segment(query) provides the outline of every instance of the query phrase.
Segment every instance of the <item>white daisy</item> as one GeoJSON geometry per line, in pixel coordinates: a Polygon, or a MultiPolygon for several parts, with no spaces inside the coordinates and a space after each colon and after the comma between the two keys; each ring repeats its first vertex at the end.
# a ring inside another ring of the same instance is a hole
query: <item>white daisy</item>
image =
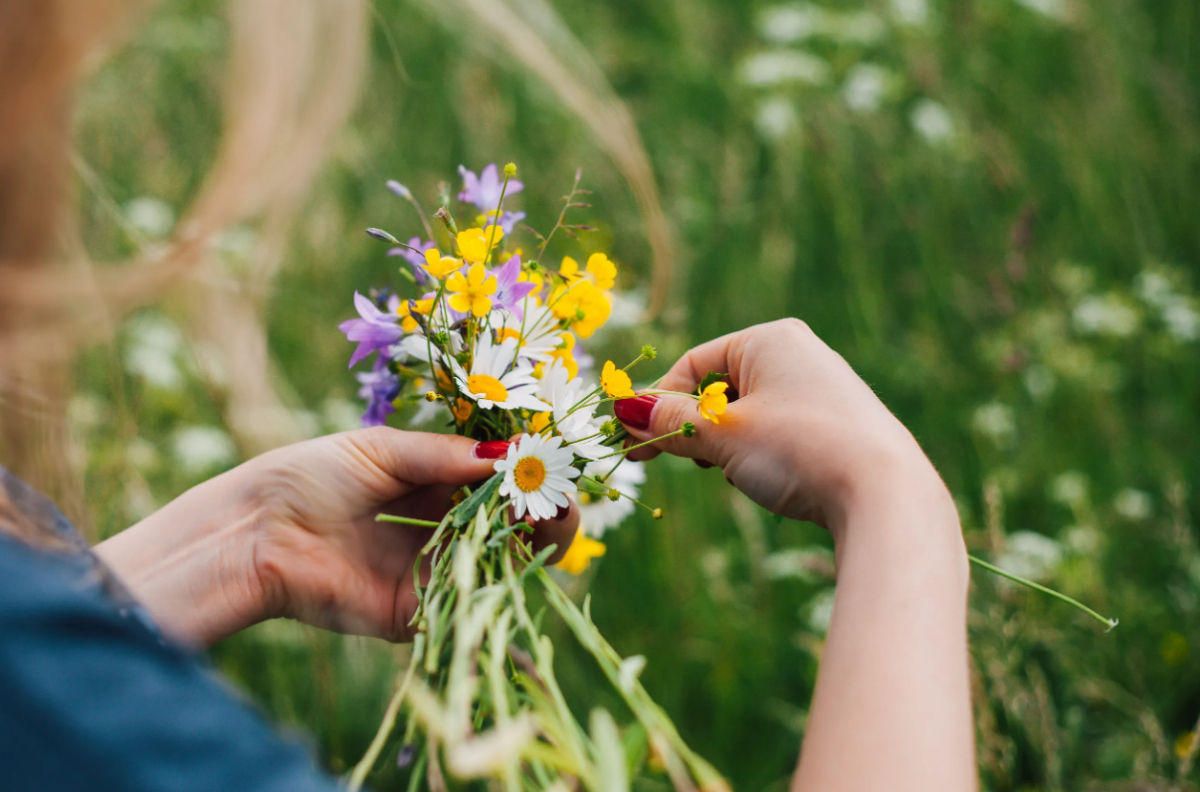
{"type": "Polygon", "coordinates": [[[561,345],[563,332],[558,321],[550,310],[541,306],[532,306],[526,311],[523,319],[508,311],[502,310],[493,311],[491,318],[497,337],[502,341],[521,339],[519,356],[535,361],[548,361],[552,358],[549,353],[561,345]]]}
{"type": "Polygon", "coordinates": [[[561,360],[554,359],[544,370],[537,392],[538,397],[551,404],[555,427],[576,454],[585,458],[594,459],[611,451],[600,443],[604,438],[600,431],[601,420],[593,418],[601,397],[598,393],[588,397],[586,403],[582,403],[589,391],[581,377],[570,379],[561,360]]]}
{"type": "MultiPolygon", "coordinates": [[[[644,483],[646,476],[643,463],[625,460],[603,484],[627,496],[614,501],[607,497],[581,493],[575,497],[579,504],[581,530],[591,537],[599,538],[610,528],[615,527],[625,520],[637,507],[632,499],[638,496],[640,485],[644,483]]],[[[591,461],[584,469],[584,474],[593,477],[607,473],[615,465],[615,460],[591,461]]]]}
{"type": "Polygon", "coordinates": [[[510,369],[516,357],[516,339],[508,339],[499,344],[493,343],[489,333],[482,333],[477,341],[471,363],[471,369],[468,373],[454,358],[446,358],[462,393],[477,403],[481,409],[489,409],[493,406],[508,410],[527,409],[539,412],[550,410],[552,406],[536,397],[537,384],[532,368],[518,360],[517,366],[510,369]]]}
{"type": "Polygon", "coordinates": [[[537,434],[525,436],[510,446],[507,457],[495,463],[495,470],[505,475],[499,489],[500,496],[512,498],[515,518],[520,520],[527,514],[538,520],[549,519],[556,516],[558,509],[570,505],[566,494],[577,491],[575,483],[570,480],[579,477],[579,471],[571,466],[575,457],[571,450],[562,446],[562,437],[545,438],[537,434]]]}

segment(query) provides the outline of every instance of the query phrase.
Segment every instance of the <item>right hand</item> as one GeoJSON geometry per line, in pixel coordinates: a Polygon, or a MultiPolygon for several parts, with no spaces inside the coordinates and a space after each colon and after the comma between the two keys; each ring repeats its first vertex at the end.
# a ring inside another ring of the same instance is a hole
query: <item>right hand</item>
{"type": "Polygon", "coordinates": [[[798,319],[785,319],[732,333],[693,348],[672,367],[658,389],[691,394],[709,371],[725,373],[738,395],[717,424],[702,418],[695,399],[670,394],[648,395],[616,402],[614,411],[633,437],[643,442],[679,429],[685,421],[696,424],[694,437],[675,436],[631,453],[631,459],[645,459],[663,451],[720,466],[729,482],[762,506],[783,516],[815,522],[837,532],[857,496],[892,479],[910,478],[943,486],[913,437],[845,361],[798,319]]]}

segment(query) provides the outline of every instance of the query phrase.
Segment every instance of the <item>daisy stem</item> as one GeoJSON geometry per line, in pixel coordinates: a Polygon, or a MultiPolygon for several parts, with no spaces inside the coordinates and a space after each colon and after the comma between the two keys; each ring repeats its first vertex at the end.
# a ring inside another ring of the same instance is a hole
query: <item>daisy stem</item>
{"type": "Polygon", "coordinates": [[[419,660],[416,652],[414,652],[402,680],[388,706],[378,730],[367,751],[353,770],[347,785],[348,792],[356,792],[360,789],[368,774],[376,762],[393,728],[419,660]]]}
{"type": "Polygon", "coordinates": [[[1057,599],[1073,606],[1107,626],[1106,632],[1117,626],[1119,620],[1106,618],[1094,610],[1074,599],[1054,590],[1041,585],[1027,579],[1008,572],[973,556],[968,555],[969,561],[978,566],[1004,578],[1049,595],[1057,599]]]}
{"type": "Polygon", "coordinates": [[[641,443],[630,446],[622,450],[611,453],[597,458],[592,461],[598,461],[616,456],[622,456],[626,455],[630,452],[653,444],[672,437],[684,434],[684,428],[680,429],[641,443]]]}
{"type": "Polygon", "coordinates": [[[375,518],[377,522],[386,522],[434,528],[439,527],[442,523],[431,521],[385,514],[378,514],[375,518]]]}

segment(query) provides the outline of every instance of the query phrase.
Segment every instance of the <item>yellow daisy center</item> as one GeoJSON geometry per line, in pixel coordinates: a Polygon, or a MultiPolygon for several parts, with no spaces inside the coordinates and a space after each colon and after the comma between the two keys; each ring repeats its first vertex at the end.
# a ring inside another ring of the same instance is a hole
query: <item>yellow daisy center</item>
{"type": "Polygon", "coordinates": [[[497,378],[487,375],[470,375],[467,380],[468,389],[472,395],[496,402],[503,402],[507,399],[508,391],[497,378]]]}
{"type": "Polygon", "coordinates": [[[537,491],[542,485],[546,478],[546,470],[541,458],[531,456],[520,459],[514,467],[513,475],[515,483],[520,490],[526,493],[537,491]]]}
{"type": "Polygon", "coordinates": [[[497,342],[502,343],[510,339],[515,339],[519,342],[521,338],[521,334],[519,330],[511,328],[500,328],[497,332],[497,342]]]}

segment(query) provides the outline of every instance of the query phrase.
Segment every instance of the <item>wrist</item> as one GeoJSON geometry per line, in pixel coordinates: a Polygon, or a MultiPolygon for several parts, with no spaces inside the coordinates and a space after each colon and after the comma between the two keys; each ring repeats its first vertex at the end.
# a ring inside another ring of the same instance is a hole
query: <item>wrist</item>
{"type": "Polygon", "coordinates": [[[194,488],[135,525],[94,548],[97,554],[109,566],[167,635],[185,644],[203,648],[270,616],[269,597],[254,572],[254,533],[258,520],[257,511],[242,485],[241,467],[194,488]]]}
{"type": "Polygon", "coordinates": [[[898,567],[965,592],[969,581],[969,567],[956,506],[941,477],[910,435],[907,444],[897,444],[878,450],[847,487],[830,529],[835,541],[835,554],[839,569],[852,565],[864,567],[898,567]]]}

